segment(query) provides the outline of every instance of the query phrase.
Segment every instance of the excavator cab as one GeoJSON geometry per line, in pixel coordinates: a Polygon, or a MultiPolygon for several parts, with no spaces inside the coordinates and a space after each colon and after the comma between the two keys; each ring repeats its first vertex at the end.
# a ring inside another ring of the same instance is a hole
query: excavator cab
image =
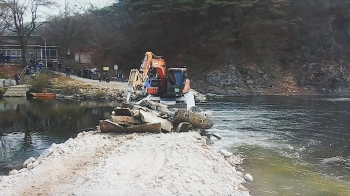
{"type": "Polygon", "coordinates": [[[168,69],[167,84],[166,89],[166,93],[165,97],[179,97],[183,96],[183,92],[185,85],[185,84],[187,77],[186,70],[182,68],[170,68],[168,69]]]}

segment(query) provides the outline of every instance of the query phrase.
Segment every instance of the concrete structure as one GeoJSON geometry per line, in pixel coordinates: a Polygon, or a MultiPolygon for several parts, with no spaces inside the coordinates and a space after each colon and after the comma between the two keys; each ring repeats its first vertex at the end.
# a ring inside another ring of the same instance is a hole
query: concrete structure
{"type": "Polygon", "coordinates": [[[26,97],[26,92],[29,91],[29,86],[27,85],[18,85],[9,87],[8,88],[4,94],[3,97],[26,97]]]}

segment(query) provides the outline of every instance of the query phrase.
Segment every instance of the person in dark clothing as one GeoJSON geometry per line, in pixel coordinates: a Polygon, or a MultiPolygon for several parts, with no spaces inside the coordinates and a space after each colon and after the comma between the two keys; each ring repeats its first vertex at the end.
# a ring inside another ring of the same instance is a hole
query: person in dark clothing
{"type": "Polygon", "coordinates": [[[62,70],[62,63],[60,61],[58,64],[58,71],[61,72],[62,70]]]}
{"type": "Polygon", "coordinates": [[[5,63],[5,58],[4,54],[0,54],[0,63],[3,64],[5,63]]]}
{"type": "Polygon", "coordinates": [[[106,74],[107,73],[103,72],[102,77],[102,81],[105,81],[106,79],[106,74]]]}
{"type": "Polygon", "coordinates": [[[40,60],[39,66],[39,70],[41,70],[44,66],[42,62],[40,60]]]}
{"type": "Polygon", "coordinates": [[[123,72],[121,75],[121,82],[125,83],[123,82],[125,82],[125,78],[123,72]]]}
{"type": "Polygon", "coordinates": [[[10,63],[10,56],[5,56],[5,63],[10,63]]]}
{"type": "Polygon", "coordinates": [[[82,72],[81,74],[82,70],[80,69],[78,69],[77,74],[78,77],[82,77],[81,76],[82,72]]]}
{"type": "Polygon", "coordinates": [[[16,85],[19,85],[20,81],[19,77],[20,76],[16,75],[15,76],[16,85]]]}
{"type": "Polygon", "coordinates": [[[66,68],[66,75],[68,78],[71,74],[71,69],[68,65],[66,68]]]}
{"type": "Polygon", "coordinates": [[[48,69],[51,70],[53,69],[53,63],[52,62],[48,62],[47,65],[48,69]]]}

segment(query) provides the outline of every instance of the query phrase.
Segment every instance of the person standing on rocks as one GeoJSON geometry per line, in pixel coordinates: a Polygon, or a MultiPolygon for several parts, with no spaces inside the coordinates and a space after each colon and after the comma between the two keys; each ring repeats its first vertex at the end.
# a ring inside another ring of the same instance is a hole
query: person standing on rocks
{"type": "Polygon", "coordinates": [[[106,79],[106,74],[107,73],[103,72],[102,77],[102,81],[105,81],[106,79]]]}

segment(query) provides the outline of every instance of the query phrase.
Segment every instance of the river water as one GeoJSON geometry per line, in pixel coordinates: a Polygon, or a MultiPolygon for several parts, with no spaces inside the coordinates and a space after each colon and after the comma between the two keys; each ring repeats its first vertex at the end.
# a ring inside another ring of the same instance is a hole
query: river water
{"type": "Polygon", "coordinates": [[[20,168],[24,161],[31,156],[37,157],[46,149],[50,147],[52,143],[62,143],[71,137],[74,138],[79,132],[95,128],[99,124],[99,120],[104,119],[106,115],[110,114],[113,109],[113,103],[108,103],[100,101],[86,101],[64,100],[41,100],[35,99],[27,100],[24,98],[3,98],[0,102],[0,174],[8,174],[8,171],[14,168],[20,168]]]}
{"type": "MultiPolygon", "coordinates": [[[[350,195],[350,166],[342,162],[337,164],[327,164],[324,159],[336,157],[347,159],[350,155],[350,121],[350,99],[346,98],[289,96],[253,96],[251,97],[234,97],[228,102],[200,104],[201,108],[212,111],[215,126],[210,130],[218,133],[223,137],[221,141],[213,139],[216,147],[227,149],[245,158],[243,169],[254,176],[254,182],[245,184],[255,195],[313,195],[317,196],[330,195],[350,195]]],[[[0,161],[0,171],[6,173],[13,168],[19,168],[25,159],[31,156],[36,157],[53,143],[62,143],[70,137],[75,137],[78,132],[96,126],[100,119],[104,119],[113,109],[114,103],[91,101],[53,100],[49,101],[17,99],[0,99],[0,130],[1,138],[0,161]]]]}
{"type": "Polygon", "coordinates": [[[350,164],[342,162],[335,164],[327,164],[326,160],[333,157],[350,158],[350,98],[343,98],[300,96],[295,97],[267,96],[234,97],[227,103],[214,103],[200,106],[205,109],[211,110],[213,114],[214,126],[211,131],[219,133],[224,139],[215,142],[214,146],[231,150],[245,159],[244,170],[254,176],[254,182],[246,184],[247,188],[251,190],[254,195],[274,195],[278,196],[297,195],[331,196],[350,195],[350,164]]]}

